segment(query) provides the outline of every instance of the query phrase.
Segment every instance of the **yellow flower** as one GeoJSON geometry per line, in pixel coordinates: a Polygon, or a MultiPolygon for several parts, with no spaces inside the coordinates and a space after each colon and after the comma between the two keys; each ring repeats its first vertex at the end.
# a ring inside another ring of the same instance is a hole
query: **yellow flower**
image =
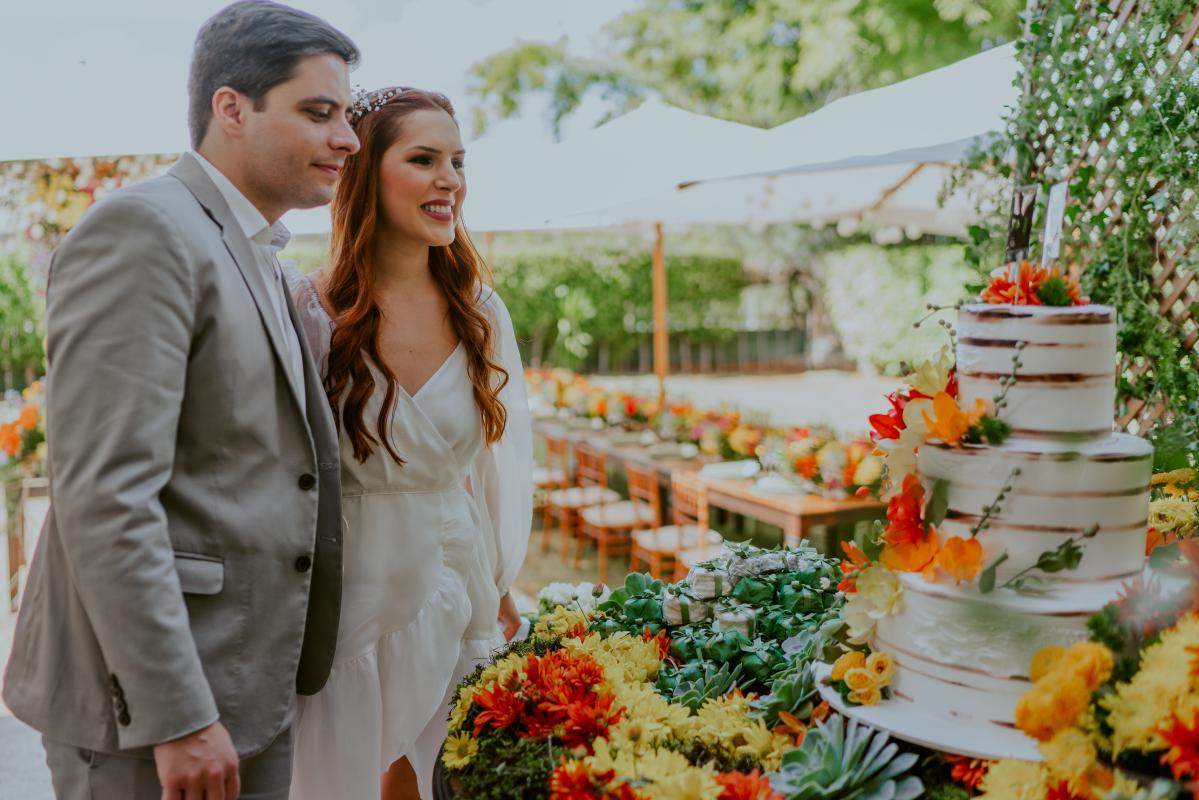
{"type": "Polygon", "coordinates": [[[1049,677],[1062,677],[1061,681],[1050,683],[1046,678],[1037,684],[1018,701],[1015,712],[1015,723],[1017,727],[1031,737],[1040,741],[1048,741],[1060,731],[1074,726],[1087,708],[1091,692],[1081,681],[1073,676],[1054,672],[1049,677]]]}
{"type": "Polygon", "coordinates": [[[478,751],[478,741],[469,733],[463,732],[451,736],[446,740],[443,751],[442,760],[446,768],[452,770],[459,770],[467,767],[478,751]]]}
{"type": "Polygon", "coordinates": [[[834,682],[844,679],[847,672],[851,669],[865,667],[867,660],[865,654],[859,651],[850,651],[839,657],[833,666],[830,678],[834,682]]]}
{"type": "Polygon", "coordinates": [[[866,688],[859,690],[851,691],[848,696],[849,701],[859,704],[871,706],[879,704],[882,698],[881,693],[881,689],[877,686],[871,685],[866,688]]]}
{"type": "Polygon", "coordinates": [[[1199,697],[1194,695],[1191,684],[1190,663],[1193,656],[1188,648],[1199,646],[1199,616],[1191,612],[1181,618],[1174,628],[1164,633],[1159,641],[1143,651],[1140,671],[1128,682],[1116,685],[1114,693],[1104,696],[1099,702],[1109,712],[1108,721],[1112,729],[1111,743],[1114,756],[1128,749],[1145,752],[1163,749],[1166,744],[1157,732],[1158,727],[1176,713],[1190,720],[1190,713],[1199,706],[1199,697]]]}
{"type": "Polygon", "coordinates": [[[1038,749],[1044,758],[1049,769],[1056,779],[1067,781],[1071,790],[1078,794],[1084,794],[1080,790],[1085,784],[1088,772],[1096,760],[1097,752],[1087,734],[1078,728],[1070,728],[1059,732],[1050,740],[1039,744],[1038,749]]]}
{"type": "Polygon", "coordinates": [[[928,397],[932,397],[945,390],[948,385],[950,373],[954,364],[954,356],[948,345],[942,347],[938,354],[933,359],[926,361],[917,368],[915,372],[905,378],[905,382],[910,386],[928,397]]]}
{"type": "Polygon", "coordinates": [[[1035,683],[1056,668],[1066,653],[1066,648],[1055,645],[1051,645],[1041,649],[1034,655],[1030,665],[1030,680],[1035,683]]]}
{"type": "Polygon", "coordinates": [[[1064,663],[1072,673],[1082,680],[1089,691],[1093,692],[1108,680],[1114,666],[1114,659],[1110,650],[1103,645],[1094,642],[1084,641],[1071,646],[1066,652],[1064,663]]]}
{"type": "Polygon", "coordinates": [[[875,652],[870,655],[866,661],[865,667],[873,676],[875,684],[881,687],[889,684],[893,676],[894,670],[894,662],[890,655],[885,652],[875,652]]]}
{"type": "Polygon", "coordinates": [[[856,691],[866,690],[875,685],[875,679],[873,674],[865,668],[852,668],[845,674],[844,681],[851,690],[856,691]]]}
{"type": "Polygon", "coordinates": [[[1162,532],[1174,531],[1194,526],[1199,519],[1196,503],[1180,496],[1168,496],[1151,501],[1149,508],[1149,515],[1148,526],[1162,532]]]}
{"type": "Polygon", "coordinates": [[[1187,468],[1183,468],[1153,475],[1151,481],[1151,485],[1155,486],[1173,484],[1188,484],[1195,480],[1195,470],[1187,468]]]}
{"type": "Polygon", "coordinates": [[[572,628],[581,624],[585,629],[589,622],[587,615],[580,610],[559,606],[550,613],[538,620],[533,629],[534,635],[546,637],[563,635],[572,628]]]}
{"type": "Polygon", "coordinates": [[[1009,759],[1005,759],[992,764],[981,784],[981,797],[990,800],[1044,800],[1048,787],[1049,773],[1047,768],[1041,764],[1009,759]]]}
{"type": "Polygon", "coordinates": [[[472,704],[472,696],[473,692],[464,691],[460,693],[459,698],[451,714],[449,722],[449,731],[452,733],[460,730],[462,726],[465,722],[472,704]]]}
{"type": "Polygon", "coordinates": [[[883,461],[874,455],[868,455],[864,457],[855,470],[852,480],[855,485],[864,486],[869,486],[873,484],[881,477],[883,469],[883,461]]]}

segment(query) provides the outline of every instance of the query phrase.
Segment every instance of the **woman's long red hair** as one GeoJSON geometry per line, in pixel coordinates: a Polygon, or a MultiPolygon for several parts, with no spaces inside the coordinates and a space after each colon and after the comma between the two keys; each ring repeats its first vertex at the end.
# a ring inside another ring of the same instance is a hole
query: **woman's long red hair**
{"type": "MultiPolygon", "coordinates": [[[[375,297],[375,268],[372,257],[379,210],[379,174],[383,155],[399,137],[403,118],[416,110],[440,110],[454,116],[452,105],[444,95],[403,87],[381,107],[364,115],[354,126],[362,148],[347,159],[332,203],[331,268],[322,288],[335,322],[331,342],[324,387],[338,425],[343,427],[352,442],[355,458],[362,463],[381,445],[398,464],[405,463],[389,436],[389,422],[395,406],[398,382],[378,350],[382,315],[375,297]],[[371,433],[364,419],[367,403],[377,387],[367,359],[386,377],[385,397],[371,433]]],[[[498,396],[511,376],[494,358],[495,330],[479,299],[484,286],[492,286],[492,276],[459,220],[452,245],[430,247],[429,265],[432,276],[445,297],[453,330],[464,346],[475,400],[479,409],[486,444],[493,444],[503,436],[508,414],[498,396]]]]}

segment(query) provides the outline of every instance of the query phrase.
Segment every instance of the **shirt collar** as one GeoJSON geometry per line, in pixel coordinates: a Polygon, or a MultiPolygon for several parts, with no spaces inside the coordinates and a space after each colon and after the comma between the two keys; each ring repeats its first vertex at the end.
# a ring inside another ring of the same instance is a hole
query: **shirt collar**
{"type": "Polygon", "coordinates": [[[228,205],[244,235],[253,243],[261,245],[269,245],[278,251],[289,241],[290,233],[279,220],[271,226],[262,214],[244,195],[218,168],[197,152],[193,151],[192,154],[212,181],[228,205]]]}

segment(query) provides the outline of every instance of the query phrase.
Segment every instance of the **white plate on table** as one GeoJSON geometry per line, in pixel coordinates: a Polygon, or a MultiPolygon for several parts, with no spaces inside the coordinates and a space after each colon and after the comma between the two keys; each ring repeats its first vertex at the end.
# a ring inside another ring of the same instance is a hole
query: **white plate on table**
{"type": "Polygon", "coordinates": [[[719,462],[704,465],[700,471],[700,477],[719,480],[730,480],[751,478],[757,475],[761,469],[759,462],[749,459],[737,461],[719,462]]]}

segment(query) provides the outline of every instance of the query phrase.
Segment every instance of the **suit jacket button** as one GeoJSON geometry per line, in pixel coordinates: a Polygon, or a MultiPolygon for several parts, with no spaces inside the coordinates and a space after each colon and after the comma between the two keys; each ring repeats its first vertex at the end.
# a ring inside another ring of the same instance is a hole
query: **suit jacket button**
{"type": "Polygon", "coordinates": [[[309,473],[303,473],[298,480],[298,485],[301,490],[308,491],[314,489],[317,485],[317,480],[315,476],[309,473]]]}
{"type": "Polygon", "coordinates": [[[131,723],[131,719],[130,715],[126,712],[122,712],[118,717],[118,723],[122,726],[128,727],[131,723]]]}
{"type": "Polygon", "coordinates": [[[302,555],[295,560],[295,568],[298,572],[303,573],[308,572],[312,565],[312,559],[306,555],[302,555]]]}

